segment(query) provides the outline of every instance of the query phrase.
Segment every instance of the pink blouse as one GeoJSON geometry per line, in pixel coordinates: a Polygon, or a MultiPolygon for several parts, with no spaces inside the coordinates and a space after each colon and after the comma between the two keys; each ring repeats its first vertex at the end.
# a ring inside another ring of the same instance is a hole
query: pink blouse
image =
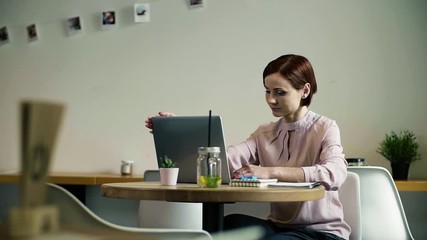
{"type": "Polygon", "coordinates": [[[295,203],[271,203],[271,210],[268,219],[283,227],[307,227],[331,233],[346,239],[350,236],[350,226],[343,221],[343,211],[337,191],[346,178],[347,172],[347,163],[344,157],[339,128],[335,121],[310,111],[303,118],[295,122],[288,123],[282,118],[276,122],[262,125],[245,141],[239,144],[228,147],[227,152],[231,173],[247,164],[257,165],[269,167],[275,166],[296,167],[302,167],[306,182],[321,181],[327,190],[324,197],[320,200],[295,203]]]}

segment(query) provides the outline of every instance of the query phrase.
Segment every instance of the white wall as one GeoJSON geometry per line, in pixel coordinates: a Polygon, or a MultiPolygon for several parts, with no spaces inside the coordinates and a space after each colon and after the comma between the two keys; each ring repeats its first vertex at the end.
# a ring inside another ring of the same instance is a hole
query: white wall
{"type": "Polygon", "coordinates": [[[18,102],[24,98],[62,101],[68,106],[58,141],[52,170],[68,172],[119,172],[120,160],[127,159],[136,161],[135,171],[141,174],[144,170],[157,168],[152,137],[144,127],[144,119],[160,110],[168,110],[183,115],[197,115],[208,114],[209,109],[223,117],[228,144],[233,144],[243,140],[260,124],[274,119],[265,103],[261,74],[266,63],[281,54],[292,53],[302,54],[311,60],[317,75],[319,90],[311,107],[314,111],[337,120],[340,126],[345,153],[349,157],[364,156],[368,164],[389,167],[389,163],[376,152],[379,143],[390,130],[412,129],[416,134],[420,143],[422,159],[411,166],[410,178],[426,178],[427,156],[427,110],[425,106],[427,83],[427,27],[427,1],[376,0],[341,1],[333,0],[316,1],[256,0],[210,0],[204,10],[189,11],[185,0],[118,1],[102,0],[0,0],[0,26],[8,26],[11,42],[0,46],[0,169],[15,170],[19,169],[18,102]],[[151,22],[135,24],[132,15],[133,3],[151,3],[151,22]],[[115,29],[101,30],[99,12],[110,9],[117,11],[119,24],[115,29]],[[83,33],[73,36],[66,35],[64,19],[78,15],[82,17],[83,33]],[[27,42],[25,27],[32,23],[38,23],[40,40],[32,43],[27,42]]]}

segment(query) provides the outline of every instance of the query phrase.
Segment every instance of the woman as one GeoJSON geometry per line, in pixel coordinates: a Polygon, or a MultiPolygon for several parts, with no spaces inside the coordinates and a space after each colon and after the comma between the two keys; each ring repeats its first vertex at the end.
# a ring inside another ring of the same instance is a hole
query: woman
{"type": "MultiPolygon", "coordinates": [[[[337,191],[346,178],[346,164],[340,138],[340,131],[335,121],[308,110],[313,95],[317,92],[317,85],[313,69],[310,63],[305,57],[296,55],[284,55],[270,62],[263,71],[263,79],[266,101],[275,117],[281,117],[278,121],[259,126],[257,130],[245,141],[239,144],[228,147],[227,151],[229,164],[234,178],[239,178],[243,176],[255,176],[259,178],[276,178],[280,181],[303,182],[321,181],[326,190],[325,195],[321,200],[292,203],[278,202],[271,203],[271,211],[267,219],[260,219],[255,217],[239,214],[232,214],[225,217],[224,222],[225,230],[255,225],[262,226],[266,232],[265,239],[349,239],[350,227],[343,221],[343,211],[337,191]]],[[[151,129],[151,116],[146,121],[146,126],[151,129]]],[[[169,116],[173,113],[162,112],[158,115],[169,116]]]]}

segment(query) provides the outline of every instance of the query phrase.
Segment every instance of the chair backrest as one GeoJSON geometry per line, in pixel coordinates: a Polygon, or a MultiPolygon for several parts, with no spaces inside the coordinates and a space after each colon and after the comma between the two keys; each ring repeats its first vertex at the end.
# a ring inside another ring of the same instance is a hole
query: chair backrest
{"type": "Polygon", "coordinates": [[[160,181],[160,175],[159,170],[146,170],[144,173],[144,181],[148,182],[155,181],[160,181]]]}
{"type": "Polygon", "coordinates": [[[343,206],[344,214],[344,220],[351,226],[351,231],[350,240],[358,240],[362,239],[361,236],[362,229],[361,220],[361,211],[360,188],[360,180],[357,174],[352,172],[348,172],[347,177],[345,181],[341,186],[339,190],[339,197],[341,202],[343,206]]]}
{"type": "Polygon", "coordinates": [[[60,222],[62,226],[67,226],[73,229],[80,229],[89,231],[104,236],[112,237],[116,236],[121,239],[134,239],[138,238],[145,239],[205,239],[209,240],[212,239],[211,235],[207,232],[203,230],[177,229],[165,228],[143,228],[125,227],[108,222],[100,218],[84,205],[73,195],[58,185],[48,183],[47,201],[58,206],[60,215],[60,222]]]}
{"type": "MultiPolygon", "coordinates": [[[[139,227],[149,227],[185,229],[202,229],[202,203],[196,203],[172,202],[158,201],[144,200],[139,203],[138,217],[139,227]]],[[[160,175],[158,170],[146,170],[144,173],[144,181],[160,181],[160,175]]]]}
{"type": "Polygon", "coordinates": [[[358,174],[360,179],[362,223],[362,239],[380,239],[395,240],[413,239],[406,217],[399,194],[390,173],[384,167],[364,166],[356,166],[352,167],[348,167],[348,171],[353,172],[358,174]]]}

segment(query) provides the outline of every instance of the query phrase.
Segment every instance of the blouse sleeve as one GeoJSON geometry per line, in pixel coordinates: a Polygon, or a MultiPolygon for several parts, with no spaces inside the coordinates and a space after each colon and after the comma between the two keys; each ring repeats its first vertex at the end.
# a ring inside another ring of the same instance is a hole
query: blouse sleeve
{"type": "Polygon", "coordinates": [[[338,190],[340,185],[345,181],[347,174],[347,163],[344,157],[343,148],[341,144],[340,133],[338,125],[333,120],[333,123],[325,128],[324,133],[320,135],[321,139],[321,146],[319,159],[320,159],[319,163],[312,166],[302,167],[305,174],[305,181],[309,182],[318,181],[322,181],[327,191],[328,190],[338,190]]]}
{"type": "Polygon", "coordinates": [[[228,147],[227,152],[230,171],[231,175],[235,170],[242,168],[241,167],[248,164],[258,164],[257,154],[256,139],[252,136],[245,141],[241,143],[234,145],[228,147]]]}

